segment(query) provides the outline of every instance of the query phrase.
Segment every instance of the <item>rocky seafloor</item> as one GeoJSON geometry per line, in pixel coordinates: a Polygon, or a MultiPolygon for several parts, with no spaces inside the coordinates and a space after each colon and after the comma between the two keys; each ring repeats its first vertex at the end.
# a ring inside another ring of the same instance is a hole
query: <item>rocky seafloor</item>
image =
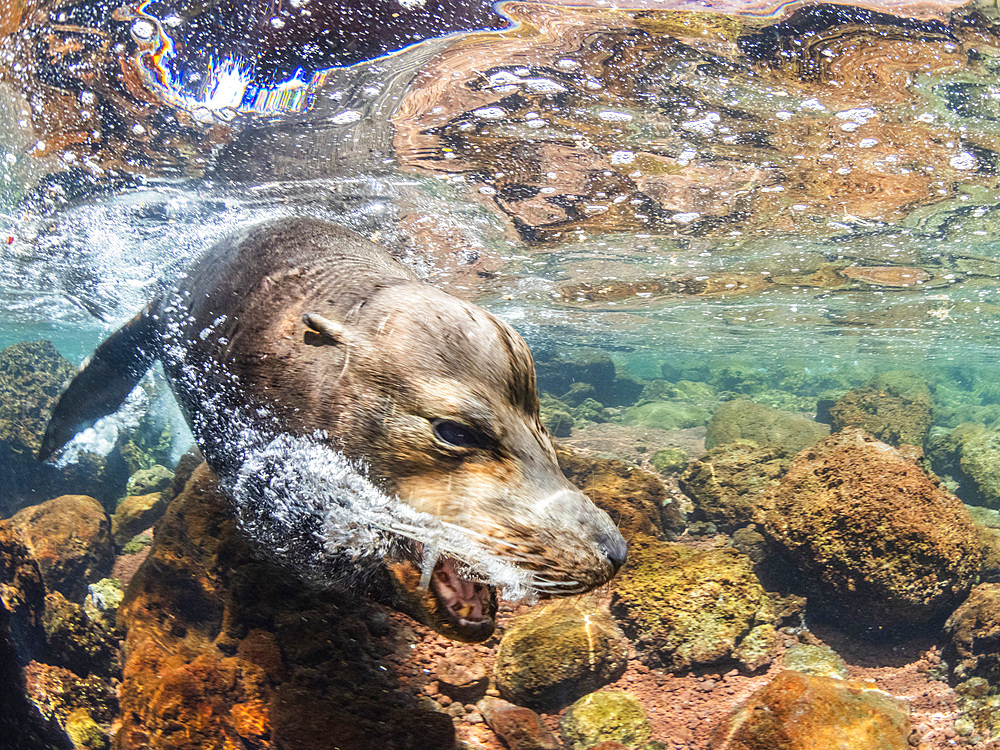
{"type": "Polygon", "coordinates": [[[190,451],[175,462],[172,425],[149,415],[122,432],[106,455],[87,454],[61,468],[33,461],[50,408],[72,368],[48,342],[31,342],[0,352],[0,748],[224,748],[381,749],[704,748],[734,750],[1000,748],[1000,403],[1000,388],[955,369],[840,373],[793,363],[771,373],[739,360],[664,364],[660,378],[635,378],[601,352],[537,357],[544,421],[560,443],[559,458],[566,475],[614,518],[630,542],[630,561],[609,585],[588,595],[532,605],[503,603],[497,633],[483,644],[458,644],[357,593],[306,585],[269,561],[239,533],[209,469],[190,451]]]}

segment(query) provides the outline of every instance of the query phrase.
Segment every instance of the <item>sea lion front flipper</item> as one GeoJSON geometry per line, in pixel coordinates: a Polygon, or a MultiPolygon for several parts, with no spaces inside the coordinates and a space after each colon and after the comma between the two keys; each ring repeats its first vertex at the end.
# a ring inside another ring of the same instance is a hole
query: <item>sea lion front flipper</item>
{"type": "Polygon", "coordinates": [[[152,318],[150,305],[102,343],[95,351],[59,398],[49,422],[38,455],[43,462],[63,446],[78,432],[94,423],[97,419],[115,411],[130,393],[158,355],[156,323],[152,318]]]}

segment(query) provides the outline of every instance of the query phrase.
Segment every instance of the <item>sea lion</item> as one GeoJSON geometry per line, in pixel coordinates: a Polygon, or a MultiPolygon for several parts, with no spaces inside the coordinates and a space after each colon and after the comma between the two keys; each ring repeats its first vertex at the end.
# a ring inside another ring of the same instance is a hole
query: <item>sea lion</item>
{"type": "MultiPolygon", "coordinates": [[[[248,497],[235,491],[237,511],[250,533],[292,559],[320,555],[324,540],[339,532],[314,513],[290,524],[286,519],[313,498],[286,496],[287,476],[275,479],[273,471],[289,458],[288,446],[301,439],[358,463],[373,486],[474,545],[524,573],[526,588],[545,597],[580,593],[607,582],[625,561],[626,543],[609,517],[566,480],[559,468],[549,435],[540,422],[534,365],[527,344],[510,326],[488,312],[426,284],[377,245],[338,225],[306,218],[286,218],[239,231],[212,248],[130,322],[101,344],[60,398],[47,429],[39,457],[48,458],[84,426],[117,408],[155,359],[159,358],[207,462],[229,488],[258,483],[248,497]]],[[[411,594],[411,613],[446,635],[463,640],[483,640],[493,632],[497,597],[478,567],[452,548],[417,534],[405,557],[388,561],[397,581],[411,594]]],[[[355,524],[337,507],[339,528],[355,524]]]]}

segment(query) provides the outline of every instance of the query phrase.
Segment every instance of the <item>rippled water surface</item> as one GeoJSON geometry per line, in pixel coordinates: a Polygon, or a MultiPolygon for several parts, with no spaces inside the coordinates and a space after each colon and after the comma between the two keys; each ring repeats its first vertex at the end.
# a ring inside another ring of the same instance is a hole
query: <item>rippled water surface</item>
{"type": "MultiPolygon", "coordinates": [[[[388,31],[362,49],[309,46],[308,5],[289,5],[271,18],[256,48],[231,30],[213,40],[215,55],[205,56],[212,9],[189,10],[179,3],[146,3],[134,9],[59,2],[4,38],[2,122],[3,340],[44,333],[80,357],[102,333],[138,308],[162,278],[231,227],[283,212],[318,214],[348,223],[402,252],[431,279],[508,317],[534,345],[567,349],[592,345],[646,371],[674,356],[746,354],[765,366],[791,351],[824,367],[850,362],[993,363],[996,348],[998,163],[1000,21],[987,5],[871,9],[840,5],[692,9],[662,6],[633,10],[511,2],[450,27],[493,25],[500,30],[450,34],[395,51],[406,39],[388,31]],[[354,58],[388,50],[392,53],[367,62],[354,58]]],[[[216,5],[216,22],[263,24],[216,5]]]]}

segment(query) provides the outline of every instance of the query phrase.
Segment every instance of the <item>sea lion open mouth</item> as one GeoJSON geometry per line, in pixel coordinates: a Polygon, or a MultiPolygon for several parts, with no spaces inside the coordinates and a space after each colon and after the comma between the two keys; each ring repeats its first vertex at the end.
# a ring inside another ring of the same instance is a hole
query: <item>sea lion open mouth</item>
{"type": "Polygon", "coordinates": [[[438,612],[448,619],[454,627],[476,640],[486,637],[493,632],[495,606],[491,612],[491,604],[496,602],[495,592],[484,583],[464,578],[458,572],[455,558],[442,557],[437,561],[430,579],[429,588],[440,606],[438,612]]]}
{"type": "MultiPolygon", "coordinates": [[[[495,629],[498,601],[496,587],[464,576],[460,573],[461,564],[454,558],[442,555],[436,562],[425,586],[420,565],[410,560],[390,562],[387,566],[395,592],[393,606],[420,622],[453,639],[466,642],[481,642],[490,637],[495,629]]],[[[413,545],[422,552],[422,544],[413,545]]]]}

